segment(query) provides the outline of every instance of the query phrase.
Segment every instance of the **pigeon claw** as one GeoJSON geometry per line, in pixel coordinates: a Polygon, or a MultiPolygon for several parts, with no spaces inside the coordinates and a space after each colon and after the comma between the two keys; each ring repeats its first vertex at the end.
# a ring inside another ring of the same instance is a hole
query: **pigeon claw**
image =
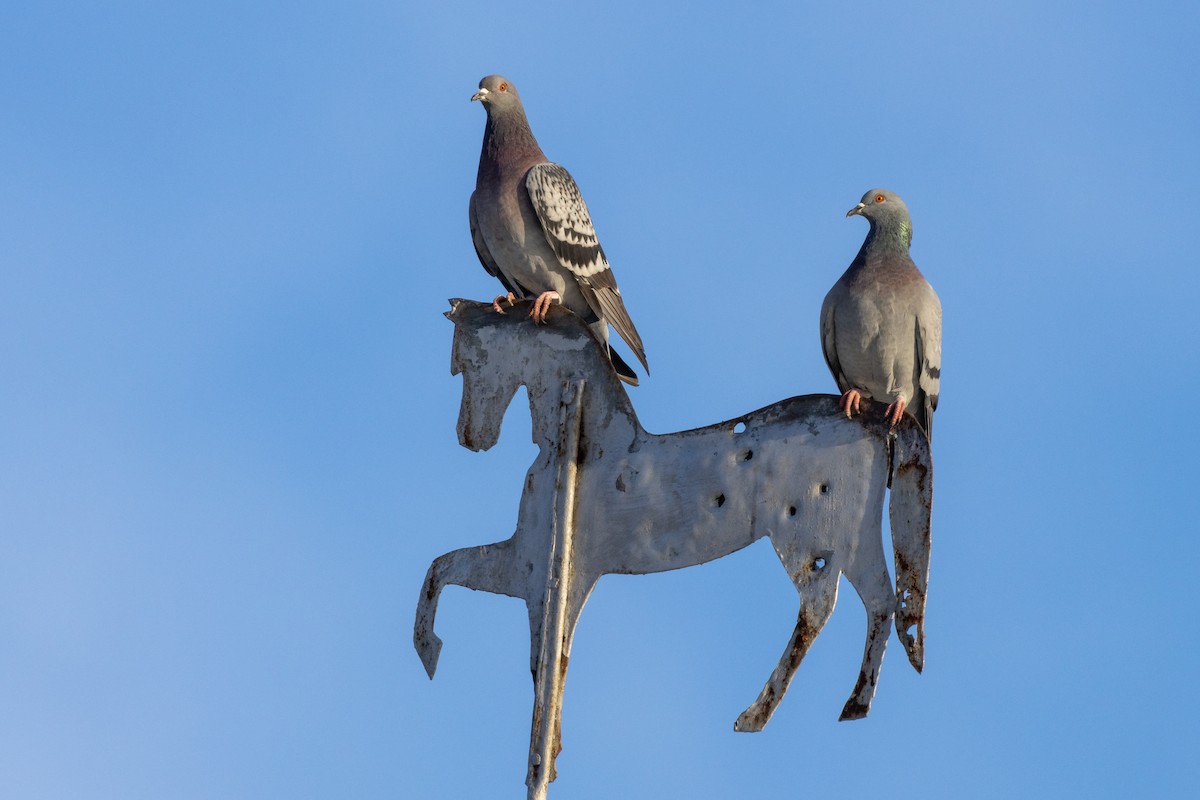
{"type": "Polygon", "coordinates": [[[851,389],[843,393],[839,402],[840,409],[846,414],[847,418],[851,417],[855,414],[859,413],[860,409],[861,393],[856,389],[851,389]]]}
{"type": "Polygon", "coordinates": [[[505,313],[503,309],[500,305],[502,301],[507,301],[508,305],[510,306],[514,305],[516,299],[514,293],[510,292],[506,295],[502,294],[495,297],[493,301],[493,309],[498,313],[503,314],[505,313]]]}
{"type": "Polygon", "coordinates": [[[885,412],[885,418],[889,423],[891,427],[895,427],[901,419],[904,413],[907,403],[903,397],[899,397],[892,403],[888,406],[885,412]]]}
{"type": "Polygon", "coordinates": [[[541,293],[536,299],[530,311],[530,316],[536,324],[543,324],[552,304],[561,300],[559,293],[552,290],[541,293]]]}

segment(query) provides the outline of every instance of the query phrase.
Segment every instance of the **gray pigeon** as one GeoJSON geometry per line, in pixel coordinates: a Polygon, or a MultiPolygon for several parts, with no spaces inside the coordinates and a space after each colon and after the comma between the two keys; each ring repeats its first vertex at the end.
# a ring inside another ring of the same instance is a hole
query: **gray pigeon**
{"type": "Polygon", "coordinates": [[[932,415],[938,404],[940,376],[942,318],[940,300],[908,254],[913,230],[908,209],[897,195],[885,189],[872,189],[846,216],[863,215],[871,226],[857,257],[825,297],[821,313],[821,336],[824,356],[842,394],[841,405],[847,416],[858,412],[861,396],[888,403],[887,418],[895,426],[907,407],[931,438],[932,415]]]}
{"type": "MultiPolygon", "coordinates": [[[[530,314],[537,323],[543,322],[551,303],[558,301],[585,320],[606,347],[610,323],[649,372],[642,341],[629,316],[578,187],[565,168],[547,160],[531,132],[517,89],[504,76],[492,75],[482,79],[472,99],[480,101],[488,113],[476,183],[469,205],[470,229],[477,254],[486,271],[499,279],[509,294],[498,296],[492,305],[503,314],[501,301],[530,296],[536,298],[530,314]]],[[[609,347],[609,356],[620,378],[634,386],[639,382],[636,373],[609,347]]]]}

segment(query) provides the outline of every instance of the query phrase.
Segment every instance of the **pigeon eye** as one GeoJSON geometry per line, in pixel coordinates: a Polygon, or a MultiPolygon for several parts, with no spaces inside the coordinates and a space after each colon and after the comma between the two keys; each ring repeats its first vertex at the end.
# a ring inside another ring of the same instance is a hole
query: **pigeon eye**
{"type": "Polygon", "coordinates": [[[881,194],[877,194],[874,198],[875,203],[882,203],[886,201],[885,196],[881,194]]]}
{"type": "Polygon", "coordinates": [[[507,90],[507,84],[502,82],[503,83],[500,83],[498,87],[497,87],[499,91],[503,92],[507,90]]]}

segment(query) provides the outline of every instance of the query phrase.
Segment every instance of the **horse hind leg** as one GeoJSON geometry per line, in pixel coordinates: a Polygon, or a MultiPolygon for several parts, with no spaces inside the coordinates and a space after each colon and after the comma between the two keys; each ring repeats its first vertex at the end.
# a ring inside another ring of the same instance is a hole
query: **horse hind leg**
{"type": "Polygon", "coordinates": [[[414,645],[430,679],[434,677],[443,641],[433,632],[439,596],[445,585],[457,585],[473,589],[523,598],[527,596],[526,588],[515,583],[515,571],[512,567],[512,539],[495,544],[464,548],[443,554],[431,563],[421,590],[414,626],[414,645]]]}
{"type": "Polygon", "coordinates": [[[858,592],[867,610],[867,633],[862,664],[856,684],[839,717],[841,721],[865,718],[868,714],[875,693],[890,630],[896,602],[880,552],[877,559],[870,559],[864,574],[855,569],[847,569],[847,577],[858,592]]]}
{"type": "Polygon", "coordinates": [[[736,720],[733,730],[741,732],[757,732],[763,729],[782,699],[803,658],[833,612],[837,598],[839,570],[831,563],[834,555],[830,552],[812,553],[800,558],[793,558],[776,548],[800,595],[800,607],[796,626],[779,662],[757,699],[736,720]]]}

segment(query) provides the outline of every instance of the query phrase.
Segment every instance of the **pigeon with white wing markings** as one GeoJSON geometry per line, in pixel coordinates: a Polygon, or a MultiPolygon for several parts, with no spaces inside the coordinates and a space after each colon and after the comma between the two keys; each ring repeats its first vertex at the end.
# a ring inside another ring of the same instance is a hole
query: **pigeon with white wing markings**
{"type": "Polygon", "coordinates": [[[854,261],[825,297],[821,313],[821,337],[825,359],[842,393],[841,406],[847,416],[858,412],[862,396],[889,403],[885,416],[895,426],[907,408],[931,437],[932,415],[937,406],[940,380],[942,314],[940,300],[909,255],[913,225],[906,205],[893,191],[873,188],[846,216],[862,215],[870,222],[870,230],[854,261]]]}
{"type": "Polygon", "coordinates": [[[483,78],[471,100],[479,100],[488,113],[476,183],[469,205],[470,228],[476,252],[485,269],[500,280],[508,294],[495,298],[494,309],[503,313],[502,301],[527,296],[535,297],[530,316],[542,323],[552,302],[560,302],[586,321],[606,348],[618,376],[626,382],[637,386],[638,376],[608,344],[608,325],[614,327],[649,372],[642,341],[629,316],[578,187],[565,168],[546,159],[530,129],[521,100],[513,84],[503,76],[493,75],[483,78]]]}

